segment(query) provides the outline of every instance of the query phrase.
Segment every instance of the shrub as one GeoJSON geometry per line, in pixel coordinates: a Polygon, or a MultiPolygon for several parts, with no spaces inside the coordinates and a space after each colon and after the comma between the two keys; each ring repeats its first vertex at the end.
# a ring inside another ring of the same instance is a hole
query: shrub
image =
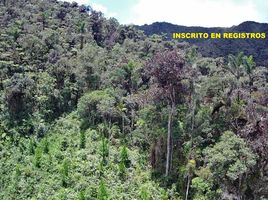
{"type": "Polygon", "coordinates": [[[107,200],[109,197],[109,195],[105,185],[103,181],[101,181],[98,189],[97,198],[99,200],[107,200]]]}
{"type": "Polygon", "coordinates": [[[62,184],[63,187],[67,187],[68,183],[69,175],[69,162],[68,160],[64,160],[62,166],[61,170],[62,184]]]}
{"type": "Polygon", "coordinates": [[[49,143],[47,139],[48,138],[44,138],[43,143],[43,150],[45,154],[49,153],[49,143]]]}
{"type": "Polygon", "coordinates": [[[35,153],[35,162],[34,162],[36,167],[39,167],[37,168],[41,167],[41,163],[42,153],[42,149],[39,147],[37,147],[35,153]]]}
{"type": "Polygon", "coordinates": [[[80,191],[78,195],[78,200],[86,200],[85,196],[84,191],[80,191]]]}

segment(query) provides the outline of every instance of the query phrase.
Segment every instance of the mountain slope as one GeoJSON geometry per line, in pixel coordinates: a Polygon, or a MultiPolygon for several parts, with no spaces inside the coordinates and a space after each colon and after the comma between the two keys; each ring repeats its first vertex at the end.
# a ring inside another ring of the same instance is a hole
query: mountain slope
{"type": "MultiPolygon", "coordinates": [[[[202,57],[192,46],[178,41],[163,40],[161,36],[147,37],[141,31],[126,25],[120,25],[116,19],[106,19],[103,14],[77,4],[54,0],[0,0],[0,171],[0,200],[15,199],[36,199],[119,200],[158,200],[243,199],[252,200],[268,198],[268,77],[268,69],[255,66],[254,58],[241,54],[229,56],[228,62],[224,63],[221,58],[202,57]]],[[[246,25],[251,29],[258,25],[246,25]]]]}
{"type": "MultiPolygon", "coordinates": [[[[257,64],[265,66],[268,64],[268,42],[267,38],[266,39],[216,39],[186,39],[182,40],[197,45],[202,55],[208,57],[217,57],[228,56],[228,54],[236,54],[242,51],[248,55],[253,55],[254,59],[255,59],[257,64]]],[[[177,32],[207,32],[205,33],[217,32],[221,33],[226,32],[265,32],[267,37],[268,29],[268,23],[259,23],[251,21],[247,21],[242,23],[237,26],[233,26],[229,28],[224,28],[216,27],[208,28],[195,26],[189,27],[176,25],[164,22],[158,22],[148,25],[138,26],[139,29],[143,30],[146,35],[160,34],[165,33],[168,39],[171,39],[172,33],[177,32]]]]}

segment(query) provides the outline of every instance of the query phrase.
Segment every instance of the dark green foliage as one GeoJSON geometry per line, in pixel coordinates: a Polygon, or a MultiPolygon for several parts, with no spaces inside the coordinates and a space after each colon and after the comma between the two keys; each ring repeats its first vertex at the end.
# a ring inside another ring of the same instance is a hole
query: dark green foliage
{"type": "Polygon", "coordinates": [[[78,196],[77,200],[86,200],[86,198],[84,192],[85,191],[80,191],[78,195],[78,196]]]}
{"type": "Polygon", "coordinates": [[[35,150],[35,154],[34,161],[35,166],[39,168],[41,167],[42,153],[42,148],[41,147],[37,147],[35,150]]]}
{"type": "Polygon", "coordinates": [[[120,162],[122,163],[127,167],[131,166],[130,165],[130,162],[128,154],[128,151],[126,145],[125,145],[121,148],[120,157],[120,162]]]}
{"type": "Polygon", "coordinates": [[[125,145],[121,147],[120,157],[119,166],[118,164],[119,170],[119,174],[122,178],[123,177],[126,175],[126,168],[129,168],[131,163],[131,161],[129,159],[127,147],[125,145]]]}
{"type": "Polygon", "coordinates": [[[62,185],[63,187],[67,187],[69,182],[69,173],[70,163],[69,161],[65,159],[62,164],[60,171],[61,173],[61,177],[62,185]]]}
{"type": "Polygon", "coordinates": [[[49,152],[49,143],[46,137],[45,139],[44,137],[43,142],[43,150],[45,154],[48,154],[49,152]]]}
{"type": "Polygon", "coordinates": [[[32,99],[34,88],[34,82],[32,78],[26,75],[22,74],[14,74],[6,85],[6,89],[5,96],[7,111],[12,122],[16,123],[20,123],[21,124],[23,119],[33,112],[33,99],[32,99]]]}
{"type": "Polygon", "coordinates": [[[125,162],[120,161],[118,165],[118,168],[120,177],[124,178],[126,174],[126,167],[124,163],[125,162]]]}
{"type": "Polygon", "coordinates": [[[80,136],[80,147],[81,149],[85,148],[86,144],[86,136],[84,131],[81,131],[80,136]]]}
{"type": "Polygon", "coordinates": [[[140,199],[144,200],[159,199],[211,200],[216,199],[262,199],[268,195],[267,168],[268,159],[267,76],[267,68],[258,66],[255,56],[250,56],[240,53],[224,58],[210,58],[202,57],[198,48],[178,41],[166,41],[164,35],[155,35],[147,37],[133,26],[119,24],[116,19],[106,19],[102,13],[94,11],[88,6],[60,1],[49,0],[21,1],[10,0],[0,3],[0,152],[0,199],[140,199]]]}
{"type": "Polygon", "coordinates": [[[103,33],[103,24],[104,20],[103,15],[101,12],[93,11],[91,14],[90,21],[91,19],[90,24],[93,36],[94,39],[97,44],[97,45],[102,46],[103,44],[103,38],[104,40],[103,33]]]}
{"type": "Polygon", "coordinates": [[[32,137],[29,142],[29,148],[28,146],[29,152],[29,154],[32,155],[35,153],[36,144],[34,139],[32,137]]]}
{"type": "Polygon", "coordinates": [[[81,22],[80,27],[80,35],[81,33],[80,38],[80,49],[83,49],[84,45],[84,40],[85,26],[85,22],[81,22]]]}
{"type": "Polygon", "coordinates": [[[15,172],[15,180],[17,181],[18,180],[20,175],[21,175],[21,170],[19,165],[16,165],[15,172]]]}
{"type": "MultiPolygon", "coordinates": [[[[258,65],[263,66],[267,66],[268,62],[267,57],[267,53],[261,54],[258,53],[258,48],[265,48],[266,44],[261,40],[242,39],[238,41],[232,40],[214,40],[190,39],[181,39],[181,41],[186,41],[192,44],[197,46],[200,52],[205,57],[219,57],[223,56],[226,57],[230,54],[236,54],[241,51],[247,52],[247,54],[252,55],[256,60],[258,65]],[[219,46],[221,46],[221,50],[219,50],[219,46]]],[[[245,21],[247,22],[242,22],[231,27],[209,27],[211,28],[203,27],[197,27],[185,26],[177,25],[165,22],[157,22],[147,25],[138,26],[139,29],[143,30],[148,37],[153,35],[165,33],[165,37],[167,37],[170,41],[172,38],[172,34],[178,32],[179,29],[181,33],[186,32],[193,32],[197,33],[199,32],[203,33],[204,32],[208,33],[229,32],[233,33],[240,32],[253,32],[251,33],[260,32],[264,32],[267,28],[267,23],[260,23],[252,21],[245,21]]]]}
{"type": "MultiPolygon", "coordinates": [[[[108,90],[102,91],[104,90],[98,90],[89,93],[83,96],[80,100],[78,104],[78,112],[85,125],[84,124],[85,128],[90,125],[95,125],[101,122],[103,118],[102,117],[102,112],[101,107],[102,103],[104,100],[111,101],[113,100],[113,97],[109,94],[108,90]]],[[[111,114],[113,113],[108,113],[108,115],[111,114]]]]}
{"type": "Polygon", "coordinates": [[[108,139],[103,136],[101,138],[100,148],[99,146],[100,150],[101,159],[101,164],[104,165],[107,163],[107,159],[109,155],[109,143],[108,139]]]}

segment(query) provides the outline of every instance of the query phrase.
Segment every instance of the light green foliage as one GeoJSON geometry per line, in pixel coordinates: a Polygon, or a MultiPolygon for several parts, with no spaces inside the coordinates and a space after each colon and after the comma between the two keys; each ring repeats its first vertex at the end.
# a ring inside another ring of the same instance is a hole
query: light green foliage
{"type": "Polygon", "coordinates": [[[128,150],[126,146],[127,145],[123,145],[121,148],[120,155],[120,160],[118,165],[119,169],[119,173],[121,177],[124,177],[126,174],[126,169],[130,167],[131,161],[129,159],[128,150]]]}
{"type": "Polygon", "coordinates": [[[109,194],[107,189],[103,181],[100,181],[99,187],[98,190],[97,199],[100,200],[108,200],[109,198],[109,194]]]}
{"type": "Polygon", "coordinates": [[[123,179],[125,177],[126,173],[126,167],[124,163],[120,161],[118,165],[119,174],[123,179]]]}
{"type": "MultiPolygon", "coordinates": [[[[14,146],[5,142],[6,148],[10,148],[13,153],[0,158],[4,162],[0,162],[0,172],[4,175],[0,177],[1,186],[1,190],[6,192],[1,193],[1,199],[5,199],[11,195],[18,195],[23,199],[27,199],[27,196],[34,196],[39,193],[39,198],[72,199],[76,199],[81,196],[80,191],[83,191],[85,199],[91,198],[97,199],[100,187],[100,181],[99,165],[101,161],[100,148],[102,141],[99,133],[94,129],[89,129],[85,131],[88,145],[81,149],[80,148],[80,132],[80,123],[76,115],[73,113],[64,118],[60,118],[47,134],[46,137],[36,141],[37,145],[34,152],[41,152],[41,159],[38,159],[41,167],[35,167],[35,154],[29,154],[28,150],[21,152],[19,146],[14,146]],[[49,153],[45,155],[43,143],[46,139],[49,143],[49,153]],[[18,165],[6,160],[17,160],[20,159],[22,164],[18,165]],[[8,177],[14,179],[18,177],[16,182],[6,181],[8,177]],[[65,141],[66,148],[62,148],[62,141],[65,141]],[[33,159],[34,166],[30,165],[33,159]],[[34,183],[35,187],[31,187],[34,183]],[[15,182],[17,186],[14,186],[15,182]]],[[[152,194],[152,199],[161,199],[165,194],[165,190],[162,188],[150,178],[150,169],[146,162],[140,163],[139,161],[145,155],[141,155],[137,147],[122,148],[123,146],[110,144],[109,149],[109,163],[103,166],[102,177],[109,198],[113,198],[138,199],[141,185],[150,185],[149,194],[152,194]],[[122,179],[121,175],[118,172],[118,162],[122,163],[127,173],[127,178],[122,179]],[[131,165],[127,169],[124,165],[131,161],[131,165]],[[121,158],[122,153],[122,162],[120,162],[121,158]]],[[[33,138],[19,142],[28,145],[33,138]]]]}
{"type": "Polygon", "coordinates": [[[193,188],[197,189],[197,191],[194,196],[193,199],[194,200],[204,200],[219,199],[221,195],[221,190],[219,189],[216,191],[211,191],[211,189],[209,189],[213,186],[210,186],[205,182],[202,180],[197,179],[199,178],[194,178],[192,184],[193,184],[193,188]],[[200,190],[205,189],[204,192],[200,190]]]}
{"type": "Polygon", "coordinates": [[[49,152],[49,143],[46,137],[45,139],[44,137],[43,142],[43,152],[46,154],[50,153],[49,152]]]}
{"type": "Polygon", "coordinates": [[[145,185],[141,187],[139,194],[139,199],[142,200],[151,200],[152,199],[150,193],[148,192],[148,188],[147,187],[149,186],[145,185]]]}
{"type": "Polygon", "coordinates": [[[62,185],[63,187],[67,187],[69,180],[69,171],[70,165],[68,160],[64,160],[62,166],[60,170],[62,179],[62,185]]]}
{"type": "Polygon", "coordinates": [[[240,175],[247,173],[256,163],[256,155],[253,154],[251,149],[248,148],[244,140],[238,137],[230,131],[225,131],[221,137],[219,142],[212,147],[208,147],[204,152],[208,161],[208,165],[212,171],[215,176],[221,179],[227,177],[229,180],[234,181],[238,179],[240,175]]]}
{"type": "Polygon", "coordinates": [[[123,162],[127,167],[128,165],[129,160],[128,151],[126,145],[123,145],[122,149],[121,147],[120,158],[120,162],[123,162]]]}
{"type": "Polygon", "coordinates": [[[186,58],[188,61],[189,62],[192,64],[196,62],[198,59],[198,55],[199,57],[198,53],[197,48],[198,47],[194,46],[187,51],[186,52],[186,58]]]}
{"type": "Polygon", "coordinates": [[[245,115],[244,111],[246,110],[244,109],[245,107],[246,106],[244,101],[242,100],[234,100],[232,103],[231,107],[230,108],[230,113],[233,118],[236,119],[240,117],[243,118],[244,114],[245,115]]]}
{"type": "Polygon", "coordinates": [[[21,27],[21,24],[18,20],[17,23],[12,27],[10,27],[8,31],[9,33],[13,38],[14,42],[16,42],[19,37],[21,33],[21,30],[22,32],[20,25],[21,27]]]}
{"type": "Polygon", "coordinates": [[[157,120],[159,119],[166,116],[167,114],[166,109],[161,112],[157,112],[157,107],[156,107],[152,105],[147,105],[147,106],[143,108],[138,111],[138,118],[136,122],[136,128],[134,131],[136,143],[140,144],[140,146],[148,146],[153,138],[156,138],[162,134],[166,131],[163,123],[162,120],[157,120]]]}
{"type": "Polygon", "coordinates": [[[227,69],[237,80],[238,82],[241,77],[243,73],[243,69],[244,70],[242,63],[243,64],[244,53],[242,52],[240,52],[237,56],[231,55],[228,56],[228,60],[229,62],[227,68],[227,69]]]}
{"type": "Polygon", "coordinates": [[[35,153],[35,149],[36,145],[35,141],[32,137],[29,142],[29,148],[28,146],[29,152],[29,154],[32,155],[35,153]]]}
{"type": "Polygon", "coordinates": [[[102,13],[94,11],[88,6],[61,1],[47,0],[22,1],[4,0],[0,6],[0,172],[0,199],[113,199],[170,200],[259,199],[264,199],[267,195],[267,141],[267,66],[259,67],[254,60],[255,55],[251,56],[241,53],[224,58],[203,58],[195,46],[174,40],[170,41],[166,40],[166,35],[157,35],[147,36],[133,25],[120,25],[115,18],[106,19],[102,13]],[[172,101],[172,113],[167,104],[172,101]],[[165,160],[169,160],[170,167],[166,166],[165,160]],[[184,70],[177,70],[179,65],[183,66],[184,70]],[[167,135],[172,136],[172,140],[167,140],[167,135]],[[169,175],[165,177],[165,167],[169,175]]]}
{"type": "Polygon", "coordinates": [[[41,147],[37,147],[35,151],[34,163],[36,167],[40,168],[41,167],[42,153],[42,148],[41,147]]]}
{"type": "Polygon", "coordinates": [[[202,178],[197,177],[193,179],[192,182],[192,187],[198,190],[199,191],[204,193],[205,192],[210,189],[211,185],[202,179],[202,178]]]}
{"type": "MultiPolygon", "coordinates": [[[[113,114],[109,112],[110,111],[105,109],[101,106],[104,106],[105,102],[109,101],[113,101],[113,97],[109,94],[108,90],[98,90],[89,93],[83,96],[80,100],[78,104],[78,112],[81,118],[84,122],[85,124],[96,125],[96,124],[101,122],[102,121],[102,117],[104,117],[105,113],[103,112],[107,112],[107,114],[113,114]]],[[[111,103],[114,104],[114,102],[111,103]]]]}
{"type": "Polygon", "coordinates": [[[250,75],[251,75],[251,74],[253,70],[256,66],[256,62],[255,64],[252,54],[251,56],[244,56],[243,61],[244,66],[247,74],[250,75]]]}
{"type": "Polygon", "coordinates": [[[128,168],[130,164],[130,160],[129,160],[127,147],[124,145],[121,149],[120,155],[120,159],[118,167],[119,167],[119,172],[120,176],[124,177],[126,174],[126,168],[128,168]]]}
{"type": "Polygon", "coordinates": [[[66,200],[68,199],[66,191],[63,189],[61,189],[58,194],[57,196],[59,198],[57,199],[66,200]]]}
{"type": "Polygon", "coordinates": [[[79,192],[77,200],[86,200],[86,198],[84,192],[85,191],[80,191],[82,192],[79,192]]]}
{"type": "Polygon", "coordinates": [[[67,177],[68,177],[69,171],[69,164],[68,160],[64,160],[62,167],[62,174],[67,177]]]}
{"type": "Polygon", "coordinates": [[[210,170],[209,168],[201,168],[200,170],[196,171],[196,173],[197,177],[193,178],[191,187],[194,189],[195,193],[193,200],[207,200],[220,198],[219,197],[221,193],[221,190],[217,188],[215,184],[213,179],[213,175],[210,170]]]}
{"type": "Polygon", "coordinates": [[[53,109],[55,105],[55,98],[54,94],[56,85],[56,79],[49,75],[49,73],[45,72],[41,72],[38,77],[37,84],[36,102],[37,106],[40,111],[41,114],[47,119],[51,119],[53,116],[53,109]]]}
{"type": "Polygon", "coordinates": [[[100,145],[99,150],[100,148],[100,154],[102,159],[101,164],[103,165],[104,163],[104,166],[107,162],[107,158],[109,155],[109,144],[108,139],[103,136],[102,135],[100,145]]]}

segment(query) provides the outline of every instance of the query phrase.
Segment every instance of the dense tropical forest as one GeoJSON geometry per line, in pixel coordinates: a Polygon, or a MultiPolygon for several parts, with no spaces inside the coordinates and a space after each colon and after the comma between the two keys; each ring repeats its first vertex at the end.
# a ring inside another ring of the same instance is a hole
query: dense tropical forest
{"type": "Polygon", "coordinates": [[[216,58],[202,57],[195,46],[174,40],[168,41],[160,35],[147,36],[141,31],[132,26],[122,25],[114,18],[106,18],[100,13],[87,6],[53,0],[1,0],[0,5],[0,182],[0,199],[74,199],[81,200],[92,199],[105,200],[110,199],[169,200],[268,200],[268,67],[257,65],[253,56],[242,53],[216,58]]]}

